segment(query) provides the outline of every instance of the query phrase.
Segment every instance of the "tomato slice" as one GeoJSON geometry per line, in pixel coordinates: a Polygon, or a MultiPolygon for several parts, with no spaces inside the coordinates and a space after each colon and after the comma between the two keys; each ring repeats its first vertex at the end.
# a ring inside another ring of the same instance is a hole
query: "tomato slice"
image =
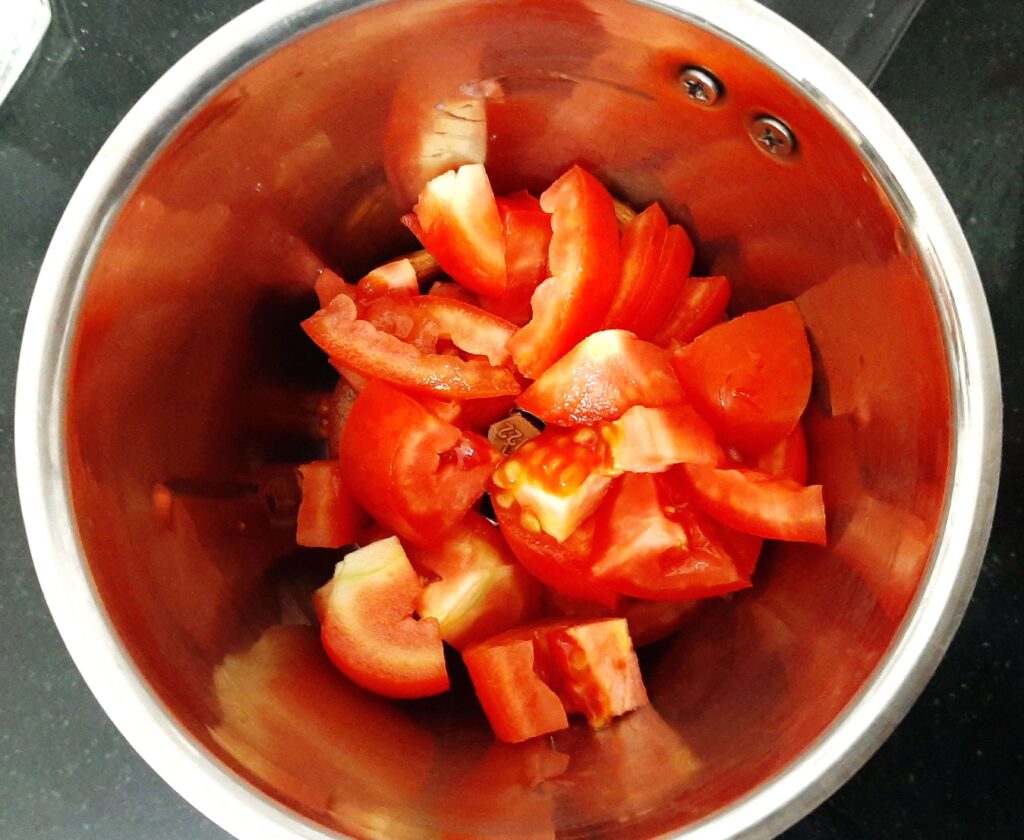
{"type": "Polygon", "coordinates": [[[605,330],[590,335],[542,374],[516,401],[525,410],[549,423],[565,426],[593,423],[617,418],[634,405],[655,406],[678,404],[685,400],[666,351],[623,330],[605,330]]]}
{"type": "Polygon", "coordinates": [[[505,255],[507,280],[506,290],[501,296],[486,297],[481,301],[484,308],[520,326],[524,325],[531,319],[530,300],[535,289],[546,278],[548,249],[552,234],[550,217],[543,210],[538,199],[525,191],[496,199],[504,230],[506,247],[505,255]]]}
{"type": "Polygon", "coordinates": [[[360,279],[357,285],[357,298],[364,303],[391,294],[415,295],[419,294],[419,281],[415,268],[409,259],[402,258],[377,267],[360,279]]]}
{"type": "Polygon", "coordinates": [[[653,288],[668,227],[667,218],[658,204],[653,204],[632,219],[623,227],[621,243],[622,271],[620,281],[604,323],[605,329],[618,329],[633,330],[639,313],[643,308],[653,288]]]}
{"type": "Polygon", "coordinates": [[[333,577],[320,599],[323,612],[320,638],[330,659],[345,675],[363,687],[389,697],[410,698],[430,696],[448,690],[449,684],[438,623],[432,619],[415,619],[413,615],[421,587],[418,578],[397,538],[391,536],[349,554],[337,566],[333,577]]]}
{"type": "Polygon", "coordinates": [[[594,729],[604,727],[615,717],[647,704],[648,700],[625,620],[620,618],[603,618],[581,621],[557,620],[515,629],[467,649],[463,657],[478,697],[496,735],[503,741],[517,742],[568,727],[567,714],[582,713],[594,729]]]}
{"type": "Polygon", "coordinates": [[[506,368],[493,366],[481,360],[463,360],[457,356],[427,353],[413,345],[377,328],[366,320],[357,320],[355,302],[344,296],[338,296],[329,305],[302,323],[303,329],[328,355],[339,370],[350,369],[366,377],[384,379],[414,393],[441,394],[453,399],[477,398],[518,394],[521,388],[512,373],[506,368]]]}
{"type": "Polygon", "coordinates": [[[651,281],[650,289],[642,307],[636,315],[631,328],[640,338],[651,340],[674,308],[677,301],[685,291],[694,256],[694,248],[686,232],[679,225],[670,225],[667,230],[656,271],[651,281]]]}
{"type": "Polygon", "coordinates": [[[504,232],[491,186],[482,164],[467,164],[456,170],[446,172],[427,183],[420,195],[412,215],[402,218],[424,246],[437,260],[446,273],[459,283],[472,291],[488,295],[501,295],[506,287],[505,246],[504,232]]]}
{"type": "Polygon", "coordinates": [[[690,406],[653,407],[635,406],[626,411],[619,419],[604,425],[601,431],[608,448],[612,470],[617,473],[626,472],[636,473],[661,472],[678,463],[720,464],[724,457],[711,426],[690,406]]]}
{"type": "Polygon", "coordinates": [[[494,507],[508,509],[515,505],[518,509],[520,522],[527,531],[547,533],[558,542],[566,541],[581,523],[596,510],[611,482],[604,468],[607,456],[601,437],[592,429],[567,431],[551,428],[521,445],[495,472],[492,480],[497,490],[493,497],[494,507]]]}
{"type": "Polygon", "coordinates": [[[664,505],[660,484],[654,476],[626,474],[616,484],[595,517],[597,521],[592,571],[595,577],[621,594],[652,600],[689,600],[722,594],[749,586],[749,577],[739,568],[721,527],[690,504],[680,500],[679,504],[664,505]]]}
{"type": "Polygon", "coordinates": [[[762,472],[789,479],[801,485],[806,485],[808,474],[808,457],[806,440],[802,422],[798,422],[791,433],[782,441],[774,447],[765,451],[759,455],[754,466],[762,472]]]}
{"type": "Polygon", "coordinates": [[[479,296],[456,283],[450,281],[440,280],[432,283],[427,293],[432,296],[444,297],[457,299],[469,304],[476,305],[480,305],[480,300],[479,296]]]}
{"type": "Polygon", "coordinates": [[[503,365],[510,357],[506,344],[517,329],[514,324],[476,306],[454,298],[434,295],[414,296],[394,296],[379,300],[366,307],[363,317],[378,328],[402,338],[411,331],[418,336],[428,332],[438,339],[449,339],[459,350],[472,355],[485,356],[492,365],[503,365]]]}
{"type": "Polygon", "coordinates": [[[497,527],[472,510],[438,544],[409,550],[414,567],[427,579],[417,604],[417,615],[438,620],[442,639],[458,650],[536,618],[539,608],[540,586],[513,557],[497,527]]]}
{"type": "Polygon", "coordinates": [[[724,317],[732,290],[726,277],[717,276],[704,278],[690,278],[684,282],[671,309],[666,309],[669,313],[654,332],[651,340],[662,346],[668,346],[673,343],[685,344],[721,321],[724,317]]]}
{"type": "Polygon", "coordinates": [[[314,283],[314,289],[321,307],[326,307],[337,295],[344,295],[354,300],[356,291],[353,286],[345,282],[342,277],[330,269],[322,267],[314,283]]]}
{"type": "Polygon", "coordinates": [[[821,485],[804,487],[789,479],[743,468],[722,469],[701,465],[683,465],[681,469],[688,480],[696,503],[709,514],[728,526],[763,538],[812,543],[823,546],[826,542],[825,513],[821,485]]]}
{"type": "Polygon", "coordinates": [[[342,435],[340,458],[344,476],[353,495],[371,515],[403,538],[417,545],[428,545],[454,526],[481,497],[488,479],[501,457],[486,440],[442,421],[410,396],[379,380],[372,380],[366,385],[353,406],[342,435]]]}
{"type": "Polygon", "coordinates": [[[696,408],[709,420],[719,436],[749,455],[762,452],[776,445],[793,431],[806,406],[810,392],[812,373],[810,351],[802,319],[795,303],[789,302],[746,314],[714,327],[675,352],[674,365],[679,381],[696,408]]]}
{"type": "Polygon", "coordinates": [[[608,617],[612,615],[626,619],[630,636],[636,649],[656,642],[676,632],[695,618],[700,608],[699,601],[656,601],[626,597],[620,599],[613,613],[610,608],[591,602],[569,597],[547,587],[542,594],[542,607],[547,615],[581,618],[608,617]]]}
{"type": "Polygon", "coordinates": [[[366,516],[354,499],[343,481],[340,464],[336,461],[317,461],[298,467],[301,475],[302,496],[298,512],[296,540],[298,545],[312,547],[339,548],[353,543],[357,533],[365,523],[366,516]]]}
{"type": "Polygon", "coordinates": [[[575,165],[547,189],[540,198],[542,208],[551,214],[552,236],[548,253],[548,270],[551,276],[537,287],[531,299],[532,319],[512,337],[509,346],[518,369],[526,376],[534,379],[594,330],[601,327],[614,294],[620,271],[620,258],[618,229],[611,197],[598,180],[575,165]]]}

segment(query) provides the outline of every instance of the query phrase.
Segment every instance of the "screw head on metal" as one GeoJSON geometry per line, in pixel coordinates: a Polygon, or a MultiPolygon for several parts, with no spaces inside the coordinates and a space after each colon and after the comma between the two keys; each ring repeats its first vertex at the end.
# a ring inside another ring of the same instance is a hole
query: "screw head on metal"
{"type": "Polygon", "coordinates": [[[750,131],[752,139],[763,150],[772,155],[781,157],[791,155],[796,149],[796,139],[791,129],[782,121],[770,116],[761,116],[754,121],[750,131]]]}
{"type": "Polygon", "coordinates": [[[708,71],[702,68],[690,66],[681,71],[679,81],[687,96],[696,103],[705,106],[712,106],[722,95],[722,86],[720,81],[708,71]]]}

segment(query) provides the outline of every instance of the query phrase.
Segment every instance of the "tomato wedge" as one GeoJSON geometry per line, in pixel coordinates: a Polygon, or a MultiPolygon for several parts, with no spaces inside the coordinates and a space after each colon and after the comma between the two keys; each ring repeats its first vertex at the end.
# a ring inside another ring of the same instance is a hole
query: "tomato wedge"
{"type": "Polygon", "coordinates": [[[658,204],[653,204],[632,219],[623,227],[621,243],[622,271],[620,281],[604,323],[605,329],[618,329],[633,330],[639,313],[643,309],[654,284],[668,227],[667,218],[658,204]]]}
{"type": "Polygon", "coordinates": [[[664,350],[622,330],[604,330],[590,335],[542,374],[516,401],[522,408],[548,423],[565,426],[593,423],[617,418],[634,405],[655,406],[677,404],[684,401],[684,395],[673,372],[669,357],[664,350]]]}
{"type": "Polygon", "coordinates": [[[377,267],[360,279],[357,285],[357,296],[360,301],[368,301],[392,294],[417,295],[419,291],[419,283],[416,271],[411,261],[405,257],[377,267]]]}
{"type": "Polygon", "coordinates": [[[434,619],[415,619],[413,615],[421,587],[419,580],[397,538],[391,536],[349,554],[337,565],[333,578],[321,592],[319,600],[322,608],[321,640],[330,659],[345,675],[363,687],[389,697],[408,698],[431,696],[447,690],[449,685],[439,627],[434,619]]]}
{"type": "Polygon", "coordinates": [[[379,329],[416,344],[421,344],[431,337],[435,345],[429,349],[434,350],[438,339],[448,339],[460,350],[470,355],[486,356],[491,365],[504,365],[511,358],[506,344],[517,329],[514,324],[476,306],[454,298],[434,295],[399,296],[395,295],[377,300],[367,306],[362,317],[379,329]]]}
{"type": "Polygon", "coordinates": [[[620,271],[619,235],[612,199],[605,188],[594,177],[576,165],[547,189],[540,198],[542,209],[551,214],[552,236],[548,253],[548,270],[551,276],[537,287],[531,299],[532,319],[512,337],[509,346],[517,368],[526,376],[534,379],[594,330],[601,327],[614,294],[620,271]]]}
{"type": "Polygon", "coordinates": [[[826,542],[825,515],[821,485],[804,487],[789,479],[743,468],[722,469],[701,465],[683,465],[681,469],[689,481],[695,502],[709,514],[728,526],[763,538],[812,543],[823,546],[826,542]]]}
{"type": "Polygon", "coordinates": [[[342,277],[328,268],[321,268],[314,284],[314,289],[321,307],[326,307],[337,295],[344,295],[354,299],[356,294],[355,288],[344,281],[342,277]]]}
{"type": "Polygon", "coordinates": [[[412,215],[404,217],[403,221],[452,278],[468,289],[485,295],[501,295],[506,287],[505,246],[504,233],[492,189],[482,164],[467,164],[453,171],[445,172],[427,183],[420,195],[412,215]]]}
{"type": "Polygon", "coordinates": [[[502,741],[515,742],[567,728],[567,714],[582,713],[593,728],[606,727],[613,718],[646,705],[648,700],[625,619],[602,618],[581,621],[557,620],[515,629],[467,649],[463,656],[478,697],[495,733],[502,741]]]}
{"type": "Polygon", "coordinates": [[[679,225],[671,225],[667,230],[655,274],[643,305],[634,318],[631,329],[642,339],[653,340],[658,329],[666,320],[667,314],[672,312],[678,299],[685,291],[694,256],[694,248],[686,232],[679,225]]]}
{"type": "Polygon", "coordinates": [[[619,419],[603,426],[601,432],[608,447],[611,468],[615,473],[627,472],[638,473],[661,472],[678,463],[720,464],[724,457],[711,426],[688,405],[653,408],[635,406],[626,411],[619,419]]]}
{"type": "Polygon", "coordinates": [[[367,377],[386,380],[414,393],[441,394],[453,399],[477,398],[518,394],[521,388],[512,373],[506,368],[493,366],[481,360],[464,360],[456,356],[427,353],[393,335],[378,329],[366,320],[357,320],[355,303],[346,296],[338,295],[327,308],[319,311],[302,323],[303,330],[327,353],[338,369],[350,369],[367,377]]]}
{"type": "Polygon", "coordinates": [[[661,324],[654,332],[651,340],[655,343],[666,347],[673,343],[685,344],[721,321],[724,317],[732,290],[726,277],[717,276],[704,278],[689,278],[683,285],[667,317],[663,317],[661,324]]]}
{"type": "Polygon", "coordinates": [[[353,406],[343,432],[339,459],[351,493],[373,517],[413,544],[428,545],[454,526],[483,494],[486,482],[501,457],[484,438],[442,421],[410,396],[379,380],[372,380],[366,385],[353,406]]]}
{"type": "Polygon", "coordinates": [[[297,518],[296,542],[301,546],[314,547],[337,548],[354,543],[357,533],[365,523],[366,516],[345,486],[340,465],[337,461],[317,461],[298,467],[301,475],[302,495],[297,518]]]}
{"type": "Polygon", "coordinates": [[[409,550],[415,568],[428,578],[417,604],[417,615],[438,620],[442,639],[458,650],[536,618],[539,608],[540,586],[513,557],[497,528],[472,510],[438,544],[409,550]]]}
{"type": "Polygon", "coordinates": [[[522,192],[496,199],[505,234],[506,250],[505,254],[507,281],[506,291],[500,296],[483,298],[482,304],[484,308],[520,326],[524,325],[531,319],[530,300],[535,289],[546,277],[548,249],[552,234],[550,217],[543,210],[538,199],[526,192],[522,192]]]}
{"type": "Polygon", "coordinates": [[[808,469],[808,457],[806,440],[802,422],[798,422],[791,433],[782,441],[774,447],[760,454],[754,464],[759,471],[789,479],[803,486],[807,483],[808,469]]]}
{"type": "Polygon", "coordinates": [[[679,382],[694,405],[711,423],[720,437],[749,455],[759,453],[776,445],[790,433],[799,421],[808,401],[812,375],[810,351],[802,319],[795,303],[789,302],[746,314],[710,329],[676,352],[673,362],[679,382]]]}

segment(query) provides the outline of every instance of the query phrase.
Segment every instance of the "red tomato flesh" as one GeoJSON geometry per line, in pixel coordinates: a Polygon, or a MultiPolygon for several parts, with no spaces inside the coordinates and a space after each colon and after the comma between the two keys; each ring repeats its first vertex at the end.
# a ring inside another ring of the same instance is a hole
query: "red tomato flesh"
{"type": "Polygon", "coordinates": [[[409,259],[402,258],[376,268],[360,279],[357,285],[357,296],[360,301],[370,301],[390,294],[417,295],[419,291],[419,283],[415,268],[409,259]]]}
{"type": "Polygon", "coordinates": [[[421,193],[412,215],[402,219],[449,276],[469,290],[487,295],[501,295],[506,287],[505,248],[504,233],[492,189],[482,164],[467,164],[456,170],[446,172],[430,181],[421,193]]]}
{"type": "Polygon", "coordinates": [[[663,472],[673,465],[683,463],[720,464],[724,457],[711,426],[688,405],[654,408],[634,405],[617,420],[602,426],[601,433],[607,445],[611,467],[616,473],[627,472],[636,473],[663,472]]]}
{"type": "Polygon", "coordinates": [[[645,210],[631,219],[623,228],[621,240],[622,271],[619,284],[604,323],[605,329],[618,329],[633,330],[639,313],[644,307],[653,287],[657,274],[668,225],[665,215],[658,204],[653,204],[645,210]]]}
{"type": "Polygon", "coordinates": [[[345,281],[342,277],[328,268],[321,268],[314,284],[314,289],[321,307],[326,307],[337,295],[343,295],[355,299],[356,289],[345,281]]]}
{"type": "Polygon", "coordinates": [[[593,423],[617,418],[634,405],[657,406],[677,404],[685,399],[665,351],[623,330],[605,330],[590,335],[542,374],[517,400],[520,407],[548,423],[565,426],[593,423]]]}
{"type": "Polygon", "coordinates": [[[592,176],[575,165],[546,190],[540,199],[543,210],[551,214],[552,235],[548,253],[548,269],[550,276],[537,287],[531,299],[532,316],[530,321],[513,336],[509,346],[517,368],[526,376],[534,379],[594,330],[601,327],[614,294],[620,271],[619,235],[612,200],[606,189],[592,176]]]}
{"type": "Polygon", "coordinates": [[[443,692],[449,687],[439,626],[434,619],[415,619],[413,615],[421,587],[419,580],[397,538],[393,537],[375,542],[346,556],[339,564],[320,601],[322,608],[321,639],[326,652],[336,667],[357,684],[383,695],[398,698],[425,697],[443,692]]]}
{"type": "Polygon", "coordinates": [[[681,285],[671,309],[666,309],[669,313],[660,323],[651,340],[663,347],[674,343],[686,344],[722,320],[732,292],[726,277],[710,277],[705,278],[690,278],[681,285]]]}
{"type": "Polygon", "coordinates": [[[373,380],[366,385],[353,406],[342,435],[340,458],[343,474],[354,497],[377,520],[415,545],[428,545],[453,527],[481,497],[488,479],[501,458],[486,440],[442,421],[410,396],[379,380],[373,380]]]}
{"type": "Polygon", "coordinates": [[[658,329],[666,320],[667,314],[672,312],[676,303],[685,292],[694,256],[694,248],[685,231],[677,225],[671,225],[667,230],[655,274],[643,305],[636,315],[630,328],[642,339],[653,340],[658,329]]]}
{"type": "Polygon", "coordinates": [[[484,308],[520,326],[525,325],[531,318],[530,300],[535,289],[546,277],[548,249],[552,234],[550,217],[543,210],[538,199],[524,191],[510,196],[497,198],[497,204],[504,228],[506,248],[505,252],[507,283],[505,293],[495,297],[486,297],[481,301],[484,308]]]}
{"type": "Polygon", "coordinates": [[[762,472],[789,479],[801,485],[807,484],[808,468],[808,457],[806,440],[802,423],[800,421],[785,439],[774,447],[759,455],[754,466],[762,472]]]}
{"type": "Polygon", "coordinates": [[[353,543],[358,532],[365,523],[366,516],[348,490],[343,480],[341,466],[337,461],[317,461],[298,467],[301,475],[302,496],[298,512],[296,540],[298,545],[310,547],[339,548],[353,543]]]}
{"type": "Polygon", "coordinates": [[[743,315],[710,329],[676,352],[673,362],[680,383],[696,409],[707,418],[721,438],[748,454],[760,453],[776,445],[792,432],[807,405],[812,379],[811,357],[802,319],[795,303],[788,302],[743,315]]]}

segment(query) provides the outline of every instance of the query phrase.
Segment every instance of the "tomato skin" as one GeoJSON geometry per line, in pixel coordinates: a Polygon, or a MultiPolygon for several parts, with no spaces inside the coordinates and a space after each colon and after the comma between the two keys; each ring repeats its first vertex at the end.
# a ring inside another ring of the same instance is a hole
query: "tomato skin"
{"type": "Polygon", "coordinates": [[[728,526],[763,538],[812,543],[826,545],[825,516],[821,485],[804,487],[789,479],[743,468],[721,469],[700,465],[682,465],[681,469],[689,483],[696,503],[709,514],[728,526]]]}
{"type": "Polygon", "coordinates": [[[520,386],[510,371],[479,360],[464,361],[456,356],[427,353],[393,335],[378,329],[365,320],[357,320],[355,302],[340,294],[328,306],[301,323],[303,329],[327,354],[338,369],[344,371],[350,369],[366,377],[383,379],[412,392],[433,395],[441,394],[453,399],[478,398],[519,394],[520,386]]]}
{"type": "Polygon", "coordinates": [[[625,224],[621,238],[622,271],[620,281],[604,323],[605,329],[635,330],[638,315],[644,308],[657,276],[663,246],[668,228],[667,218],[658,204],[653,204],[625,224]]]}
{"type": "Polygon", "coordinates": [[[548,369],[520,395],[517,401],[520,407],[550,424],[570,426],[615,419],[634,405],[653,406],[672,405],[684,402],[684,396],[672,368],[668,354],[657,346],[640,340],[632,333],[622,330],[603,330],[590,335],[548,369]]]}
{"type": "Polygon", "coordinates": [[[517,368],[526,376],[534,379],[589,334],[602,325],[615,291],[620,269],[619,234],[611,197],[598,180],[575,165],[543,193],[540,200],[543,209],[551,214],[552,236],[548,252],[548,269],[550,276],[537,287],[531,299],[532,316],[530,321],[514,335],[509,345],[517,368]]]}
{"type": "Polygon", "coordinates": [[[496,199],[505,234],[507,286],[505,292],[499,296],[482,298],[484,308],[520,326],[524,325],[531,319],[530,300],[534,290],[545,279],[547,270],[547,254],[552,234],[550,218],[543,210],[538,199],[525,191],[496,199]]]}
{"type": "Polygon", "coordinates": [[[374,269],[360,279],[357,285],[357,299],[361,302],[367,302],[392,294],[417,295],[419,291],[419,283],[415,268],[409,259],[402,258],[385,264],[374,269]]]}
{"type": "Polygon", "coordinates": [[[688,278],[683,284],[665,318],[654,332],[651,340],[658,345],[667,347],[672,344],[685,344],[721,321],[725,314],[731,294],[731,287],[726,277],[716,276],[704,278],[688,278]]]}
{"type": "Polygon", "coordinates": [[[634,405],[617,420],[604,425],[601,430],[608,447],[612,470],[620,473],[662,472],[679,463],[721,464],[724,457],[711,426],[688,405],[654,408],[634,405]]]}
{"type": "Polygon", "coordinates": [[[501,457],[485,439],[442,421],[410,396],[379,380],[372,380],[366,385],[354,404],[343,432],[339,460],[352,494],[375,519],[415,545],[428,545],[454,526],[483,494],[488,478],[501,457]]]}
{"type": "Polygon", "coordinates": [[[694,255],[694,248],[686,232],[679,225],[670,225],[666,233],[656,271],[644,304],[635,317],[631,329],[643,340],[655,341],[654,337],[686,289],[694,255]]]}
{"type": "Polygon", "coordinates": [[[317,461],[298,467],[302,478],[302,497],[298,512],[296,539],[298,545],[310,547],[338,548],[353,543],[358,532],[365,523],[366,516],[345,485],[340,464],[336,461],[317,461]]]}
{"type": "Polygon", "coordinates": [[[795,303],[787,302],[740,316],[710,329],[675,352],[673,362],[678,380],[695,407],[712,425],[721,438],[750,456],[773,447],[793,431],[807,405],[812,375],[810,351],[801,316],[795,303]]]}
{"type": "Polygon", "coordinates": [[[760,471],[781,477],[788,478],[798,484],[806,485],[808,475],[808,457],[806,440],[802,422],[798,422],[791,433],[782,442],[760,454],[753,465],[760,471]]]}
{"type": "Polygon", "coordinates": [[[421,587],[419,580],[397,538],[390,537],[353,552],[338,564],[333,579],[320,591],[321,639],[329,658],[346,676],[365,688],[389,697],[410,698],[430,696],[447,690],[449,686],[439,628],[436,620],[412,618],[421,587]]]}
{"type": "Polygon", "coordinates": [[[417,602],[417,615],[434,618],[439,622],[442,639],[458,650],[536,618],[539,611],[540,586],[514,558],[497,528],[474,511],[469,511],[460,523],[448,532],[441,542],[426,548],[413,548],[409,553],[414,566],[420,573],[429,577],[417,602]]]}
{"type": "Polygon", "coordinates": [[[487,295],[501,295],[506,287],[505,248],[504,233],[492,189],[482,164],[468,164],[437,176],[424,187],[412,214],[403,219],[424,246],[437,260],[446,273],[469,290],[487,295]]]}

